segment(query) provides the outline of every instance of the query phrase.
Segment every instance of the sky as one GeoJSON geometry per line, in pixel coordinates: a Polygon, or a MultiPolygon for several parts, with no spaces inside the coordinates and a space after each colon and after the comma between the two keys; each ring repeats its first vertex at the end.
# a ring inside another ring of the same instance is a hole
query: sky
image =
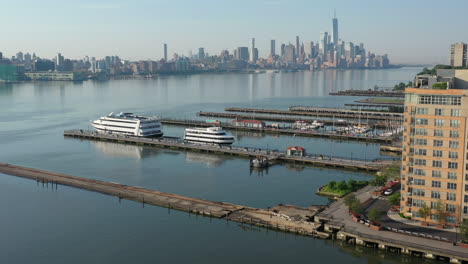
{"type": "Polygon", "coordinates": [[[176,0],[33,0],[0,0],[0,52],[10,57],[19,51],[34,53],[41,57],[52,58],[59,52],[67,58],[79,59],[85,56],[100,58],[109,55],[117,55],[124,59],[136,60],[145,59],[159,60],[163,55],[163,43],[167,43],[169,58],[174,54],[187,55],[190,50],[195,54],[202,46],[208,54],[218,54],[226,48],[231,53],[237,46],[249,46],[250,39],[254,37],[261,57],[267,57],[271,38],[276,40],[277,51],[282,43],[294,43],[297,35],[304,42],[312,41],[317,42],[321,31],[331,31],[334,8],[339,22],[339,38],[347,42],[364,43],[366,50],[379,54],[388,54],[392,63],[425,64],[448,63],[450,44],[458,42],[468,42],[467,0],[391,0],[345,0],[176,0]]]}

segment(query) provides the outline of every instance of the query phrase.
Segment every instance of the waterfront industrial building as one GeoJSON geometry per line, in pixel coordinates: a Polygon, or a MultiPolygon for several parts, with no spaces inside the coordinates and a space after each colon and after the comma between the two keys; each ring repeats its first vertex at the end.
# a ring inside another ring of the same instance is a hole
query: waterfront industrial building
{"type": "Polygon", "coordinates": [[[463,219],[468,217],[468,153],[467,149],[468,125],[467,121],[468,113],[468,70],[438,70],[436,75],[419,75],[415,77],[414,87],[405,89],[404,133],[403,138],[401,201],[401,213],[414,219],[435,224],[459,225],[463,219]],[[420,210],[425,205],[431,208],[431,214],[425,219],[420,214],[420,210]]]}

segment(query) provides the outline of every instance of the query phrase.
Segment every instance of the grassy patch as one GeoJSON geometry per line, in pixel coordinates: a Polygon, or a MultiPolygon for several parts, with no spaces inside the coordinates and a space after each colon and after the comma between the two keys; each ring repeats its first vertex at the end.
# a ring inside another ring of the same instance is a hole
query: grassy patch
{"type": "Polygon", "coordinates": [[[370,182],[366,181],[360,181],[358,182],[354,180],[349,180],[348,182],[344,181],[337,182],[333,181],[322,187],[317,193],[317,194],[327,196],[342,197],[352,192],[354,192],[361,188],[365,186],[370,182]]]}

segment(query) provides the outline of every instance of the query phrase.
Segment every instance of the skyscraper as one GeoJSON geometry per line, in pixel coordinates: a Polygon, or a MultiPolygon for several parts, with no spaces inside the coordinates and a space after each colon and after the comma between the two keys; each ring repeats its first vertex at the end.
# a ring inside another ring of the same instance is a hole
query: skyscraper
{"type": "Polygon", "coordinates": [[[55,59],[55,70],[57,71],[61,71],[63,67],[64,57],[60,54],[62,53],[57,53],[57,55],[55,59]]]}
{"type": "Polygon", "coordinates": [[[337,45],[338,41],[338,19],[336,17],[336,9],[335,12],[334,17],[332,21],[333,25],[332,32],[332,40],[334,45],[337,45]]]}
{"type": "Polygon", "coordinates": [[[467,65],[467,44],[463,43],[457,43],[451,45],[450,56],[450,64],[451,66],[462,67],[466,67],[467,65]]]}
{"type": "Polygon", "coordinates": [[[250,45],[250,61],[253,62],[255,61],[255,38],[252,38],[250,45]]]}
{"type": "Polygon", "coordinates": [[[295,64],[296,62],[296,58],[295,49],[294,45],[290,44],[288,45],[286,45],[284,49],[284,59],[283,57],[284,62],[291,64],[295,64]]]}
{"type": "Polygon", "coordinates": [[[319,52],[319,54],[324,55],[326,55],[328,50],[327,51],[328,43],[328,32],[320,32],[319,52]]]}
{"type": "Polygon", "coordinates": [[[167,44],[166,43],[162,46],[164,46],[164,61],[167,62],[167,44]]]}
{"type": "Polygon", "coordinates": [[[275,56],[275,41],[276,40],[272,39],[270,45],[270,56],[273,56],[271,57],[275,56]]]}
{"type": "Polygon", "coordinates": [[[248,47],[238,47],[237,50],[236,55],[238,56],[236,57],[239,61],[240,60],[248,61],[249,57],[249,54],[248,47]]]}
{"type": "Polygon", "coordinates": [[[21,51],[16,54],[16,58],[18,61],[18,62],[22,63],[24,59],[23,54],[21,51]]]}
{"type": "Polygon", "coordinates": [[[300,53],[300,45],[299,36],[296,36],[295,51],[297,57],[300,53]]]}
{"type": "Polygon", "coordinates": [[[204,48],[199,48],[198,54],[198,58],[201,59],[205,57],[205,55],[204,48]]]}

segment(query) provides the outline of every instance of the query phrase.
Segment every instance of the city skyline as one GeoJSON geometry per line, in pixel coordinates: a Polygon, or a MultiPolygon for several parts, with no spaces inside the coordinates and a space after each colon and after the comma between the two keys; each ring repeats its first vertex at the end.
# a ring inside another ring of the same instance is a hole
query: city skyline
{"type": "MultiPolygon", "coordinates": [[[[447,51],[451,43],[462,42],[468,39],[467,33],[448,27],[446,22],[416,19],[424,14],[434,10],[427,1],[421,6],[422,1],[405,2],[405,8],[396,8],[397,4],[375,3],[371,1],[364,1],[358,6],[342,1],[332,1],[326,4],[297,1],[292,4],[282,0],[254,1],[246,10],[242,9],[243,16],[237,14],[246,1],[240,1],[238,5],[230,5],[227,9],[217,6],[215,1],[210,1],[175,3],[139,1],[138,5],[132,5],[123,1],[102,1],[98,4],[91,1],[83,1],[79,3],[65,3],[49,0],[39,3],[24,0],[22,4],[12,3],[4,7],[0,21],[11,26],[0,29],[0,34],[7,36],[2,41],[2,50],[5,56],[15,55],[19,51],[41,54],[50,58],[59,52],[71,58],[81,58],[87,55],[101,57],[110,54],[117,54],[123,58],[133,60],[163,58],[163,44],[168,43],[168,58],[175,53],[187,55],[191,52],[195,54],[201,46],[210,54],[219,54],[226,49],[231,51],[240,46],[249,46],[250,39],[255,38],[260,57],[268,57],[270,50],[270,40],[275,39],[277,43],[295,43],[295,37],[299,36],[302,42],[319,41],[320,32],[333,32],[331,23],[336,9],[336,16],[339,20],[339,38],[356,43],[365,42],[368,49],[380,54],[388,54],[395,63],[448,63],[447,51]],[[392,16],[393,12],[398,12],[400,18],[396,21],[392,16]],[[49,17],[43,15],[48,12],[53,12],[55,16],[49,17]],[[424,44],[425,50],[419,49],[424,44]],[[299,3],[303,8],[297,9],[299,3]],[[289,14],[292,10],[294,15],[289,14]]],[[[453,13],[450,24],[462,23],[462,16],[457,16],[468,4],[461,1],[453,1],[459,8],[449,10],[453,13]]],[[[441,12],[448,7],[441,6],[437,11],[441,12]]]]}

